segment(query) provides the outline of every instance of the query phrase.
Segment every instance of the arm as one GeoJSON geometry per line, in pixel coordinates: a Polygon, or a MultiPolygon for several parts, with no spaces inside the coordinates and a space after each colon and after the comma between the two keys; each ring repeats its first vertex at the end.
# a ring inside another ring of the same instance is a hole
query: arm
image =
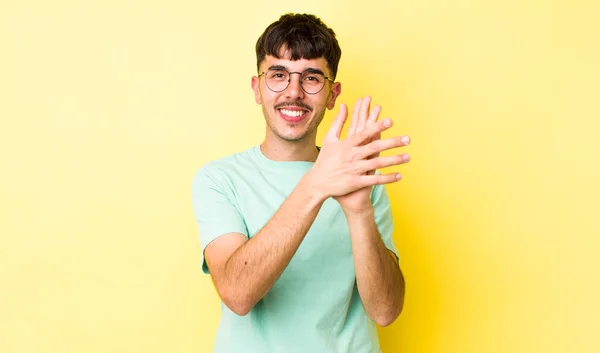
{"type": "Polygon", "coordinates": [[[344,210],[349,226],[356,273],[358,291],[368,316],[381,326],[386,326],[392,323],[401,313],[403,306],[405,287],[405,282],[396,257],[384,244],[378,231],[374,218],[374,209],[371,207],[361,212],[356,212],[344,210]]]}
{"type": "Polygon", "coordinates": [[[215,286],[225,304],[238,315],[245,315],[270,289],[288,265],[312,224],[324,200],[311,192],[310,178],[304,177],[267,224],[253,237],[248,240],[242,234],[232,233],[221,236],[209,244],[205,250],[205,254],[215,286]]]}
{"type": "Polygon", "coordinates": [[[399,180],[396,174],[364,176],[367,171],[400,163],[397,158],[381,157],[366,161],[365,157],[381,151],[400,146],[403,143],[399,139],[379,140],[371,144],[364,144],[391,126],[391,121],[376,123],[350,139],[339,140],[339,135],[348,114],[344,105],[334,121],[326,137],[319,155],[311,171],[306,174],[270,220],[255,236],[248,240],[244,235],[237,233],[229,233],[220,236],[207,245],[204,254],[216,288],[223,302],[233,311],[239,315],[245,315],[269,290],[285,269],[314,221],[323,202],[329,197],[343,195],[372,186],[395,182],[399,180]]]}
{"type": "MultiPolygon", "coordinates": [[[[372,188],[357,189],[353,192],[336,198],[344,211],[349,226],[356,273],[358,291],[368,316],[380,326],[386,326],[392,323],[399,315],[403,307],[405,287],[405,282],[396,257],[385,245],[379,232],[377,224],[383,227],[386,238],[391,240],[392,223],[387,196],[383,202],[381,196],[376,197],[375,206],[370,199],[372,188]],[[375,207],[379,210],[382,205],[385,209],[385,215],[383,220],[375,221],[375,207]]],[[[371,97],[357,100],[353,114],[352,123],[348,132],[349,136],[360,134],[364,130],[376,123],[382,107],[376,106],[370,111],[371,97]]],[[[411,159],[406,153],[386,158],[398,158],[398,164],[407,162],[411,159]]],[[[399,138],[403,145],[407,145],[411,140],[407,136],[399,138]]],[[[377,152],[367,158],[377,160],[381,158],[377,152]]],[[[366,175],[375,175],[375,169],[367,171],[366,175]]],[[[374,135],[375,142],[382,136],[374,135]]]]}

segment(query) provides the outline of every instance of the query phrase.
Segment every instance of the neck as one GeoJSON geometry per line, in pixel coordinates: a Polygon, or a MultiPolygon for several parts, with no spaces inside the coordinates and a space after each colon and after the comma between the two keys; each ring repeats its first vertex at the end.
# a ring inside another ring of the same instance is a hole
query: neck
{"type": "Polygon", "coordinates": [[[307,161],[312,162],[316,161],[319,152],[315,143],[315,137],[309,138],[305,141],[287,141],[279,139],[275,141],[267,139],[260,146],[262,153],[269,159],[276,161],[307,161]]]}

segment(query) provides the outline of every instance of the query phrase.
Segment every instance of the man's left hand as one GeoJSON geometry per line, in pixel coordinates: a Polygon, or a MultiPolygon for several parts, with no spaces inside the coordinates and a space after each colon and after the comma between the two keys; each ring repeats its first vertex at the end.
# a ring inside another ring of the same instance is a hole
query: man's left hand
{"type": "MultiPolygon", "coordinates": [[[[349,137],[361,131],[366,127],[374,123],[378,120],[381,109],[380,105],[375,105],[371,111],[370,109],[371,97],[365,97],[357,100],[352,113],[352,120],[347,135],[349,137]]],[[[359,213],[373,207],[370,198],[371,191],[372,187],[366,187],[345,195],[334,197],[340,204],[345,213],[359,213]]],[[[381,138],[380,134],[372,139],[364,143],[366,144],[381,138]]],[[[403,154],[404,162],[408,162],[410,158],[408,154],[403,154]]],[[[379,153],[366,157],[370,159],[378,157],[379,153]]],[[[374,169],[366,173],[366,175],[371,175],[375,173],[374,169]]]]}

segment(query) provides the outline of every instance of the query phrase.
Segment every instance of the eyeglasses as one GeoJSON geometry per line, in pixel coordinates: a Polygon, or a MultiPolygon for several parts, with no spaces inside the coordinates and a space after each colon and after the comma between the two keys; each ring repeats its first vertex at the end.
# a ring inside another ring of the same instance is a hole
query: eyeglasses
{"type": "Polygon", "coordinates": [[[309,69],[302,72],[290,72],[283,68],[278,67],[276,68],[271,68],[264,72],[260,72],[258,76],[264,75],[266,79],[266,84],[269,89],[274,92],[282,92],[288,87],[291,80],[291,74],[300,74],[300,81],[302,90],[308,94],[317,94],[323,89],[326,80],[334,82],[331,78],[327,77],[319,70],[309,69]]]}

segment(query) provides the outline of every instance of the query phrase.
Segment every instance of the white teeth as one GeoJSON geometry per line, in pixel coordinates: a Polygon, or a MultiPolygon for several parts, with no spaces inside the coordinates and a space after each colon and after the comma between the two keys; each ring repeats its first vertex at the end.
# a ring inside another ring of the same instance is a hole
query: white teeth
{"type": "Polygon", "coordinates": [[[283,109],[279,110],[285,115],[292,117],[298,117],[304,114],[304,111],[299,111],[293,110],[295,111],[290,110],[283,109]]]}

